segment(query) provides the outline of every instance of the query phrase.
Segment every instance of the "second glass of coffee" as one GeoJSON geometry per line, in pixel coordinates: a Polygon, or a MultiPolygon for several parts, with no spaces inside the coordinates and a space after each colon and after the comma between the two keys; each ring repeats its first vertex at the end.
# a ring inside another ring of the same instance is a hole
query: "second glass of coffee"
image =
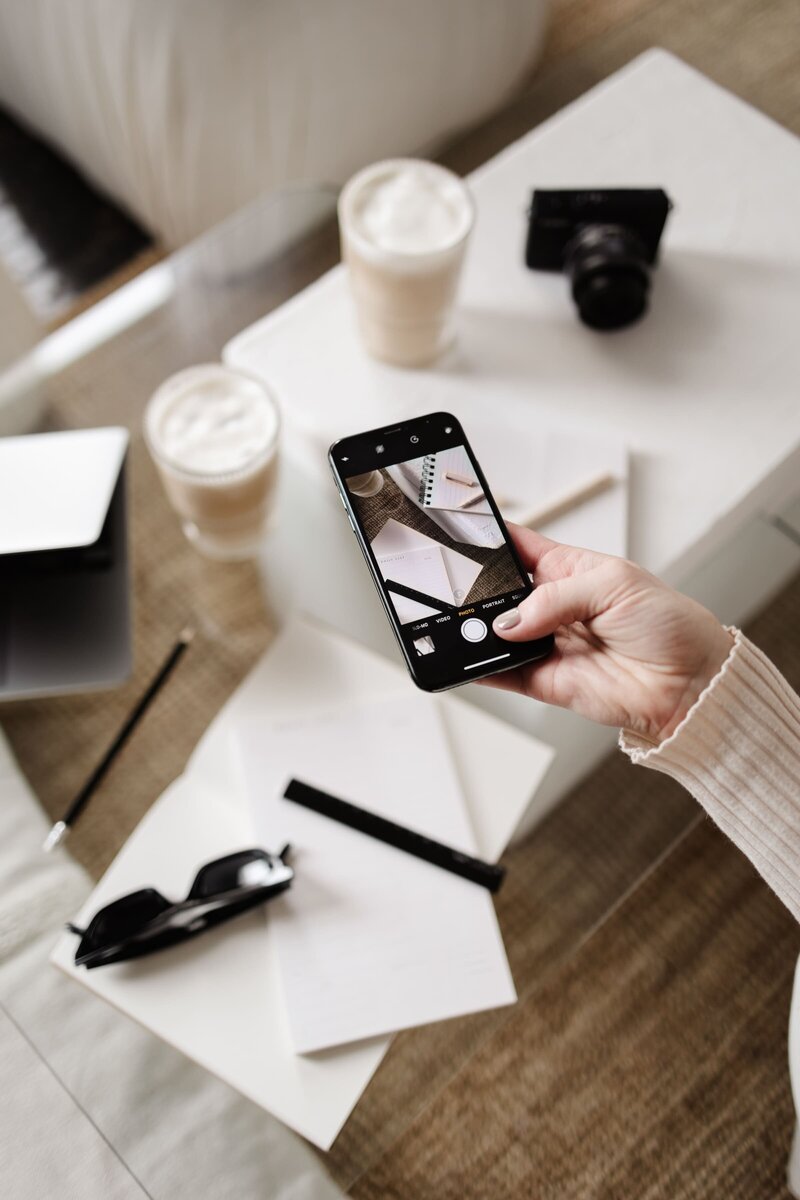
{"type": "Polygon", "coordinates": [[[235,560],[258,555],[277,481],[277,445],[281,419],[275,399],[260,380],[220,364],[203,364],[181,371],[164,382],[153,395],[147,407],[144,424],[145,438],[170,502],[180,518],[185,535],[201,552],[216,559],[235,560]]]}
{"type": "Polygon", "coordinates": [[[343,258],[347,265],[360,329],[367,351],[378,359],[405,367],[425,366],[437,359],[453,340],[453,308],[468,238],[474,222],[474,204],[466,184],[449,170],[424,160],[398,159],[377,163],[359,172],[345,185],[339,200],[339,219],[343,258]]]}

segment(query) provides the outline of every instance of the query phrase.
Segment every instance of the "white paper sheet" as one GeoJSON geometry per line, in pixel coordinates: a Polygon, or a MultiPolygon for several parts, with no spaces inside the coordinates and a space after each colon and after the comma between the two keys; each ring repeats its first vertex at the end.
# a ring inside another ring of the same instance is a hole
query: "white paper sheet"
{"type": "Polygon", "coordinates": [[[424,547],[438,547],[444,563],[450,587],[447,602],[458,605],[462,603],[470,591],[482,569],[481,565],[465,555],[449,547],[441,546],[432,538],[394,519],[390,518],[373,541],[372,548],[379,562],[389,556],[408,552],[424,547]]]}
{"type": "MultiPolygon", "coordinates": [[[[289,1035],[274,938],[266,912],[254,913],[161,956],[87,972],[74,966],[75,937],[65,934],[57,943],[51,959],[59,968],[259,1104],[323,1149],[329,1148],[389,1046],[388,1037],[311,1056],[295,1055],[289,1035]]],[[[187,886],[197,866],[212,857],[251,844],[255,838],[233,733],[233,723],[257,712],[267,721],[283,716],[332,708],[345,697],[358,703],[393,695],[418,697],[403,668],[309,621],[297,619],[281,634],[211,724],[195,750],[184,773],[154,804],[105,874],[78,918],[82,920],[104,903],[136,887],[149,884],[177,897],[187,886]]],[[[480,855],[494,862],[506,845],[552,760],[552,749],[451,696],[437,700],[461,775],[461,784],[480,855]]]]}
{"type": "Polygon", "coordinates": [[[482,887],[282,798],[288,779],[297,779],[469,854],[477,852],[435,699],[401,697],[268,724],[256,717],[243,722],[238,734],[256,832],[262,845],[291,844],[296,853],[296,880],[271,911],[292,1041],[298,1052],[306,1053],[513,1002],[516,996],[490,894],[482,887]]]}
{"type": "MultiPolygon", "coordinates": [[[[414,549],[400,550],[380,555],[377,559],[380,570],[384,580],[399,584],[417,591],[434,600],[439,600],[448,605],[453,605],[452,589],[440,546],[422,546],[414,549]]],[[[391,596],[401,623],[406,623],[443,612],[442,606],[430,605],[392,591],[391,596]]]]}

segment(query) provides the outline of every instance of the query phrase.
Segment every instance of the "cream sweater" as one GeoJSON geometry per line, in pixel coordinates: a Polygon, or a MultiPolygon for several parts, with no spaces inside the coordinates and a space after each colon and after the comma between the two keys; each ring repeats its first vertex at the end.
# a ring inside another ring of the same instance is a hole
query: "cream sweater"
{"type": "Polygon", "coordinates": [[[735,641],[728,659],[673,734],[659,745],[624,730],[620,732],[620,746],[633,762],[666,773],[680,782],[701,804],[709,815],[746,855],[791,912],[800,921],[800,699],[772,663],[736,629],[730,629],[735,641]]]}

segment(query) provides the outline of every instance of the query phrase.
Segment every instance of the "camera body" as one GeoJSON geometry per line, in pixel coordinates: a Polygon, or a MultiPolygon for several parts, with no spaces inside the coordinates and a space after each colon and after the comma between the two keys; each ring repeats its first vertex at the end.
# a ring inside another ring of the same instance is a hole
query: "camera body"
{"type": "Polygon", "coordinates": [[[537,270],[564,271],[570,278],[573,296],[583,322],[596,329],[614,329],[630,324],[646,311],[650,287],[650,269],[656,263],[661,236],[672,204],[663,189],[620,188],[600,189],[537,190],[533,193],[525,255],[527,267],[537,270]]]}

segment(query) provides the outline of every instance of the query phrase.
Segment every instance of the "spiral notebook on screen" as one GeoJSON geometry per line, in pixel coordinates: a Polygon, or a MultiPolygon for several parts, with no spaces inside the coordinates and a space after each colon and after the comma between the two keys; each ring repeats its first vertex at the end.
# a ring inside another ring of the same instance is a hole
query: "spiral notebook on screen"
{"type": "Polygon", "coordinates": [[[444,509],[471,514],[491,515],[491,509],[476,475],[474,468],[464,447],[460,446],[423,456],[419,492],[419,502],[426,508],[444,509]]]}
{"type": "MultiPolygon", "coordinates": [[[[467,543],[475,547],[497,548],[503,544],[503,535],[491,511],[485,502],[468,508],[455,509],[439,508],[432,503],[426,504],[424,498],[427,490],[423,485],[422,474],[426,459],[420,458],[412,461],[387,467],[386,472],[404,494],[454,541],[467,543]]],[[[424,457],[435,458],[438,464],[442,454],[424,457]]]]}

